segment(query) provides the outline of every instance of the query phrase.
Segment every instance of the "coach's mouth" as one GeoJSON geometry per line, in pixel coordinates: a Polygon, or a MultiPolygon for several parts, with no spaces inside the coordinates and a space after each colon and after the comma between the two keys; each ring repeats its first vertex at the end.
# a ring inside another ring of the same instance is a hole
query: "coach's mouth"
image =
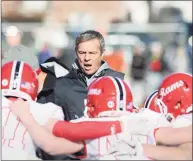
{"type": "Polygon", "coordinates": [[[88,71],[92,70],[92,64],[85,63],[83,68],[84,68],[85,73],[86,72],[90,72],[88,71]]]}

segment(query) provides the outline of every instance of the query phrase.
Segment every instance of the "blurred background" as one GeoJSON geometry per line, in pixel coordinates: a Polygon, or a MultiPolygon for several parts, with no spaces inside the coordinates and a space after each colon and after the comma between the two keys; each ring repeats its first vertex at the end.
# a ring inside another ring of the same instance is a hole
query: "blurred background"
{"type": "Polygon", "coordinates": [[[61,62],[70,67],[75,57],[74,45],[76,36],[81,32],[91,29],[97,30],[104,35],[106,42],[106,51],[103,58],[108,62],[111,68],[125,73],[131,85],[134,96],[134,103],[138,106],[142,106],[147,96],[151,94],[158,86],[164,77],[173,72],[185,72],[192,73],[192,1],[153,1],[148,1],[2,1],[2,26],[1,35],[2,39],[1,54],[1,58],[11,46],[16,42],[13,39],[14,32],[20,31],[21,41],[17,42],[29,47],[33,54],[38,56],[39,64],[43,63],[47,59],[52,56],[57,57],[61,62]],[[13,25],[17,28],[9,28],[13,25]],[[8,27],[10,31],[8,35],[8,27]]]}

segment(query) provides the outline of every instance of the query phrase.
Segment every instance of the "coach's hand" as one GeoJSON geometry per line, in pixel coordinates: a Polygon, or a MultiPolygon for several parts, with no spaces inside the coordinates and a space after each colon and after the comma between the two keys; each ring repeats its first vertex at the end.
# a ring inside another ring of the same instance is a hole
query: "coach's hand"
{"type": "Polygon", "coordinates": [[[29,105],[28,102],[23,100],[24,99],[18,98],[17,100],[9,103],[10,108],[13,114],[17,116],[18,118],[27,117],[28,117],[28,116],[30,113],[29,105]]]}

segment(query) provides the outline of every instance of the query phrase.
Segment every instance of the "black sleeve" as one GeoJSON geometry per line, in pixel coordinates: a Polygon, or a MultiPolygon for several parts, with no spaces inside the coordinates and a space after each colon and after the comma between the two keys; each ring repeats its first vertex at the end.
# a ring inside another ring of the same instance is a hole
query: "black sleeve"
{"type": "Polygon", "coordinates": [[[56,77],[48,73],[46,74],[48,75],[46,75],[42,89],[38,95],[37,98],[37,102],[40,103],[46,103],[50,102],[55,103],[55,89],[56,77]]]}
{"type": "MultiPolygon", "coordinates": [[[[50,102],[54,103],[59,106],[62,107],[63,113],[64,111],[65,120],[70,120],[69,116],[68,118],[68,113],[67,109],[63,108],[65,107],[65,102],[63,99],[62,103],[59,96],[60,95],[59,91],[62,89],[56,89],[59,88],[56,84],[58,83],[60,84],[54,76],[48,73],[45,79],[44,84],[42,90],[39,94],[38,97],[37,102],[41,103],[45,103],[50,102]]],[[[38,148],[36,151],[36,156],[43,160],[78,160],[80,159],[75,159],[67,155],[60,155],[54,156],[50,155],[42,150],[43,149],[38,148]]]]}

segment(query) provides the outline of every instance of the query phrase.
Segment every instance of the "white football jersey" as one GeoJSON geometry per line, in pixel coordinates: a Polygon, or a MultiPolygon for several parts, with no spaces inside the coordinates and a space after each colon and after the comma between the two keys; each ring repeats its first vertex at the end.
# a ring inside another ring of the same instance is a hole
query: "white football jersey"
{"type": "MultiPolygon", "coordinates": [[[[155,144],[155,140],[153,130],[152,128],[152,133],[148,133],[147,135],[125,135],[124,133],[114,134],[113,134],[114,128],[113,126],[110,130],[112,134],[112,135],[106,136],[91,140],[86,140],[84,143],[84,156],[81,156],[81,159],[88,160],[109,160],[107,159],[116,160],[119,158],[112,156],[108,155],[108,151],[111,146],[111,145],[120,140],[124,140],[125,137],[130,137],[131,140],[135,140],[141,142],[139,143],[148,144],[155,144]]],[[[157,122],[162,118],[161,114],[154,112],[148,109],[144,109],[139,113],[133,113],[128,115],[128,117],[133,117],[131,118],[138,117],[146,118],[148,119],[153,121],[151,122],[157,122]]],[[[109,118],[105,118],[85,119],[83,118],[78,120],[74,120],[73,122],[86,121],[100,121],[100,120],[104,121],[108,121],[112,120],[113,121],[120,120],[120,118],[118,117],[110,117],[112,118],[107,117],[109,118]]],[[[143,156],[139,159],[144,159],[148,160],[148,158],[144,156],[143,156]]],[[[126,161],[127,160],[129,156],[125,156],[126,161]]],[[[100,127],[97,127],[99,128],[95,130],[100,130],[100,127]]],[[[124,158],[120,159],[123,160],[124,158]]],[[[151,125],[150,125],[151,127],[153,126],[151,125]]],[[[164,121],[166,120],[165,118],[164,121]]],[[[121,152],[121,147],[120,150],[121,152]]],[[[132,160],[134,159],[133,157],[132,160]]]]}
{"type": "MultiPolygon", "coordinates": [[[[20,157],[19,158],[15,156],[15,158],[21,159],[25,159],[26,154],[31,156],[35,156],[36,154],[35,153],[36,147],[33,142],[29,134],[26,129],[14,114],[10,111],[8,103],[9,101],[11,101],[4,97],[2,97],[2,145],[4,150],[2,156],[5,157],[1,159],[10,159],[12,158],[7,158],[10,153],[12,156],[17,155],[18,157],[18,154],[25,153],[25,155],[19,155],[20,157]]],[[[45,125],[49,119],[54,118],[54,119],[63,120],[64,116],[61,108],[58,106],[52,103],[41,104],[33,101],[31,101],[30,104],[30,111],[36,121],[41,125],[45,125]]]]}
{"type": "Polygon", "coordinates": [[[188,113],[190,114],[179,115],[172,123],[172,127],[174,127],[178,128],[187,126],[192,125],[192,113],[188,113]]]}
{"type": "MultiPolygon", "coordinates": [[[[124,140],[125,136],[123,133],[118,133],[120,134],[105,136],[106,137],[102,137],[92,140],[86,140],[85,143],[84,151],[86,152],[85,155],[85,160],[105,160],[105,158],[108,160],[113,159],[111,160],[116,160],[120,157],[116,156],[112,156],[108,155],[108,152],[112,145],[118,141],[123,140],[124,140]]],[[[153,144],[152,140],[154,140],[153,136],[143,135],[134,135],[130,136],[127,136],[132,140],[136,140],[143,144],[148,144],[152,143],[153,144]]],[[[123,149],[122,145],[119,149],[121,152],[123,149]]],[[[146,158],[145,156],[142,157],[146,158]]]]}

